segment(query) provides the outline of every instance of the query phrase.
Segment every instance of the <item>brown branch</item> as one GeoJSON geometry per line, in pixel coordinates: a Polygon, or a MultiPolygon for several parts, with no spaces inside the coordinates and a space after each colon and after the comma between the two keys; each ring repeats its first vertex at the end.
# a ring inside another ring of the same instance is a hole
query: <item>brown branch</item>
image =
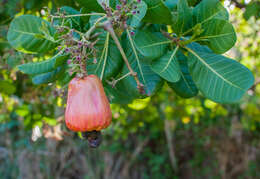
{"type": "Polygon", "coordinates": [[[260,84],[260,78],[256,78],[255,81],[254,85],[250,88],[250,89],[254,91],[256,87],[256,86],[260,84]]]}
{"type": "Polygon", "coordinates": [[[115,33],[111,23],[108,19],[107,21],[103,23],[103,28],[110,33],[110,34],[117,46],[126,64],[128,69],[129,69],[129,71],[134,78],[137,84],[137,87],[140,93],[143,93],[144,91],[144,86],[139,80],[136,72],[134,71],[129,63],[129,62],[123,49],[115,33]]]}
{"type": "Polygon", "coordinates": [[[241,9],[246,7],[246,5],[237,1],[238,0],[231,0],[232,3],[237,7],[241,9]]]}

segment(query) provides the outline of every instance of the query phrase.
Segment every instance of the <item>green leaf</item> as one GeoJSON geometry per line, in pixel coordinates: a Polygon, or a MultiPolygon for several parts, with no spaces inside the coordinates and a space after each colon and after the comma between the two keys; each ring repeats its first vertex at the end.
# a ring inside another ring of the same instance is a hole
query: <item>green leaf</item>
{"type": "MultiPolygon", "coordinates": [[[[77,17],[75,17],[65,18],[65,20],[64,24],[69,24],[69,27],[80,30],[81,26],[81,17],[79,16],[77,17]]],[[[80,12],[71,7],[67,6],[64,6],[60,8],[60,11],[66,15],[75,15],[80,14],[80,12]]],[[[62,23],[62,19],[56,19],[60,21],[60,25],[62,23]]]]}
{"type": "Polygon", "coordinates": [[[223,103],[229,103],[238,101],[248,89],[252,86],[254,82],[254,78],[251,72],[244,66],[234,60],[228,58],[224,56],[214,54],[211,50],[204,46],[194,43],[192,43],[186,48],[189,52],[189,57],[188,64],[191,75],[196,85],[204,96],[216,102],[223,103]]]}
{"type": "Polygon", "coordinates": [[[171,10],[175,10],[177,8],[178,0],[166,0],[165,3],[166,6],[171,10]]]}
{"type": "Polygon", "coordinates": [[[224,20],[218,19],[213,19],[207,22],[208,23],[203,24],[202,29],[204,30],[202,34],[199,35],[197,41],[201,41],[207,44],[209,48],[215,52],[216,53],[221,54],[227,51],[235,45],[236,41],[236,33],[232,25],[228,22],[224,20]]]}
{"type": "Polygon", "coordinates": [[[24,73],[32,75],[44,73],[49,72],[54,70],[58,67],[64,65],[68,57],[69,56],[65,55],[56,54],[56,55],[49,59],[44,61],[31,63],[23,64],[18,66],[18,69],[22,71],[24,73]]]}
{"type": "Polygon", "coordinates": [[[69,83],[76,75],[76,73],[75,73],[71,75],[70,76],[69,72],[65,71],[63,74],[58,76],[57,81],[59,85],[63,86],[69,83]]]}
{"type": "Polygon", "coordinates": [[[146,3],[148,7],[146,15],[144,19],[144,21],[149,22],[156,24],[171,24],[172,22],[172,17],[171,13],[169,9],[164,3],[162,0],[144,0],[146,3]]]}
{"type": "Polygon", "coordinates": [[[40,74],[40,75],[35,76],[32,78],[32,82],[37,85],[42,84],[54,82],[56,80],[63,74],[64,74],[64,72],[65,68],[61,67],[59,67],[55,70],[50,72],[40,74]]]}
{"type": "Polygon", "coordinates": [[[87,12],[104,12],[104,10],[98,2],[98,0],[76,0],[77,3],[79,3],[80,7],[84,7],[85,8],[87,12]]]}
{"type": "Polygon", "coordinates": [[[195,96],[198,94],[198,90],[189,72],[187,60],[187,57],[180,51],[178,51],[177,56],[178,61],[181,71],[180,73],[181,77],[179,81],[175,83],[168,82],[169,87],[173,89],[178,95],[184,98],[190,98],[195,96]]]}
{"type": "Polygon", "coordinates": [[[172,42],[164,37],[161,38],[155,34],[149,31],[138,31],[134,38],[134,40],[136,47],[139,52],[143,56],[150,61],[151,61],[160,57],[165,54],[167,45],[168,43],[172,42]]]}
{"type": "MultiPolygon", "coordinates": [[[[138,60],[134,52],[130,43],[129,39],[124,42],[125,44],[124,49],[126,53],[127,58],[130,64],[130,65],[133,69],[138,74],[138,78],[140,81],[144,86],[145,91],[145,95],[143,96],[139,93],[136,82],[132,76],[129,76],[123,79],[122,81],[124,85],[125,86],[126,86],[130,94],[134,97],[139,97],[150,96],[152,95],[158,90],[162,87],[163,81],[161,77],[152,71],[150,65],[142,62],[142,58],[144,58],[141,54],[137,52],[138,58],[138,60]]],[[[124,75],[130,72],[129,71],[126,65],[124,65],[122,72],[123,76],[124,75]]]]}
{"type": "Polygon", "coordinates": [[[110,85],[106,84],[104,87],[106,94],[111,104],[112,103],[123,104],[127,104],[131,103],[134,98],[129,92],[127,86],[126,88],[122,82],[123,81],[119,81],[114,88],[110,85]]]}
{"type": "Polygon", "coordinates": [[[137,4],[137,9],[135,10],[136,12],[139,11],[139,13],[137,13],[134,15],[133,16],[130,23],[130,26],[135,28],[138,27],[138,26],[144,17],[146,13],[147,9],[147,6],[145,2],[144,1],[140,1],[142,2],[137,4]]]}
{"type": "Polygon", "coordinates": [[[0,93],[4,93],[8,95],[10,95],[14,93],[15,93],[16,89],[16,87],[11,83],[7,81],[1,80],[0,83],[0,93]]]}
{"type": "Polygon", "coordinates": [[[30,15],[23,15],[17,17],[11,22],[7,37],[8,40],[11,45],[16,49],[25,53],[44,53],[48,51],[53,50],[57,45],[57,43],[53,40],[52,35],[54,34],[55,30],[48,22],[38,17],[30,15]]]}
{"type": "Polygon", "coordinates": [[[173,30],[177,35],[181,36],[183,32],[185,32],[191,28],[192,24],[192,10],[190,9],[186,0],[180,0],[178,1],[177,10],[177,17],[173,20],[174,22],[172,26],[173,30]]]}
{"type": "Polygon", "coordinates": [[[176,81],[180,80],[180,68],[177,61],[176,55],[179,48],[178,45],[173,51],[169,51],[163,56],[157,60],[152,62],[151,65],[151,69],[156,73],[166,80],[170,82],[178,82],[176,81]]]}
{"type": "Polygon", "coordinates": [[[202,0],[193,10],[193,26],[194,26],[199,23],[203,23],[202,24],[206,23],[212,19],[215,18],[226,20],[230,19],[229,18],[229,15],[227,11],[218,0],[202,0]]]}
{"type": "Polygon", "coordinates": [[[95,74],[104,80],[110,79],[112,77],[118,74],[121,68],[122,68],[123,62],[121,55],[115,43],[110,36],[108,32],[104,31],[103,32],[99,37],[100,39],[98,42],[95,47],[96,47],[98,51],[97,56],[97,63],[95,64],[93,63],[93,59],[89,60],[88,59],[87,70],[89,74],[95,74]]]}

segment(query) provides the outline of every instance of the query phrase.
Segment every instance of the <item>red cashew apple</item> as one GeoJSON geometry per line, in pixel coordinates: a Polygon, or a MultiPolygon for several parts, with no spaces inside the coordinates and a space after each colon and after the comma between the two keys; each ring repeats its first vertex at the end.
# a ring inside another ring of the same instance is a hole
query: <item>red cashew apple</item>
{"type": "Polygon", "coordinates": [[[96,75],[90,75],[82,78],[75,77],[69,84],[68,91],[67,107],[66,105],[65,120],[66,124],[69,129],[76,132],[82,132],[99,131],[102,129],[106,128],[110,125],[111,121],[112,115],[109,102],[104,91],[102,83],[96,75]]]}

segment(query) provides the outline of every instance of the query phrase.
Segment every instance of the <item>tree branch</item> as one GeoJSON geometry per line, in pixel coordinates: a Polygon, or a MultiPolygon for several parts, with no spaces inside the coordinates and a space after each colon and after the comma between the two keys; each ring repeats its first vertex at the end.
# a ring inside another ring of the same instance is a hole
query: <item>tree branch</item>
{"type": "Polygon", "coordinates": [[[246,5],[237,1],[238,0],[231,0],[232,3],[237,7],[241,9],[246,7],[246,5]]]}
{"type": "Polygon", "coordinates": [[[129,62],[123,49],[115,33],[111,23],[108,19],[107,21],[103,23],[103,28],[110,33],[110,34],[117,46],[126,64],[128,69],[129,69],[129,71],[134,78],[137,84],[137,87],[140,93],[143,93],[144,91],[144,85],[139,81],[137,73],[134,71],[129,63],[129,62]]]}

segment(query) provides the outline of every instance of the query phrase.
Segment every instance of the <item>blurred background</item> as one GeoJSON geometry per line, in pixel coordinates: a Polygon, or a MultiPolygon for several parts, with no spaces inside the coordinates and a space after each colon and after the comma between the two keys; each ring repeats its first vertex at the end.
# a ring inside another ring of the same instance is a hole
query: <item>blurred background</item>
{"type": "Polygon", "coordinates": [[[238,38],[236,46],[232,49],[226,55],[239,61],[253,71],[256,83],[247,93],[238,104],[222,105],[215,103],[200,96],[190,99],[184,99],[177,97],[167,85],[155,96],[141,100],[136,100],[130,105],[111,105],[113,113],[113,124],[107,129],[103,131],[103,141],[101,146],[96,149],[89,148],[87,141],[80,139],[78,135],[67,130],[64,121],[64,104],[67,99],[63,89],[55,85],[33,85],[30,78],[18,71],[17,66],[22,63],[36,60],[43,57],[22,54],[11,48],[6,39],[8,25],[14,17],[24,14],[32,14],[40,16],[41,9],[45,6],[55,10],[59,7],[67,5],[80,9],[73,1],[51,0],[0,0],[0,178],[7,179],[17,178],[26,179],[54,179],[58,178],[71,179],[111,179],[132,178],[136,179],[201,178],[211,179],[218,178],[230,179],[235,178],[255,179],[260,178],[260,44],[260,0],[230,0],[222,1],[231,14],[231,22],[235,27],[238,38]]]}

